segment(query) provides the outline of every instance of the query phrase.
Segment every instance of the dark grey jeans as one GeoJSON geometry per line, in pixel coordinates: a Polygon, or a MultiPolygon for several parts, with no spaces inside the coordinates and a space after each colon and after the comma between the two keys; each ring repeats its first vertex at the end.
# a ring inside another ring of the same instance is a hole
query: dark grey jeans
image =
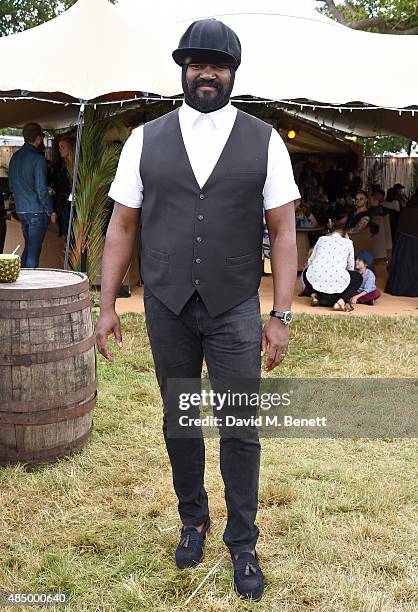
{"type": "MultiPolygon", "coordinates": [[[[144,296],[146,323],[155,365],[156,373],[164,406],[163,432],[172,468],[174,488],[179,501],[178,508],[182,523],[188,525],[198,525],[205,521],[209,513],[207,492],[204,487],[205,447],[203,438],[176,438],[167,436],[167,415],[170,410],[178,410],[178,403],[174,405],[167,392],[168,379],[194,378],[200,381],[203,361],[205,357],[210,379],[222,381],[232,378],[260,379],[261,362],[260,352],[262,329],[259,298],[257,294],[223,314],[212,319],[197,292],[192,296],[178,316],[171,311],[145,287],[144,296]]],[[[244,438],[220,436],[220,466],[224,485],[228,517],[223,539],[232,554],[255,548],[259,532],[255,522],[257,512],[260,458],[260,446],[257,431],[244,438]]]]}

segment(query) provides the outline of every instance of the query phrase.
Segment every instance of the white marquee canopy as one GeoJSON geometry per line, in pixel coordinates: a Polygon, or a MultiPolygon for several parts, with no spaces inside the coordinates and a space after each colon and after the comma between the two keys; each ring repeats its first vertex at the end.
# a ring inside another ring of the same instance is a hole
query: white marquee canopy
{"type": "MultiPolygon", "coordinates": [[[[104,0],[79,0],[74,6],[53,20],[24,32],[0,38],[0,55],[6,59],[0,72],[0,126],[18,125],[27,120],[44,120],[44,127],[57,127],[70,117],[76,117],[79,100],[91,101],[105,95],[126,92],[149,93],[170,97],[181,93],[180,69],[172,59],[171,54],[184,30],[196,18],[217,17],[236,30],[242,44],[242,63],[237,73],[234,90],[234,97],[253,96],[263,100],[285,101],[306,100],[327,105],[343,105],[357,103],[389,109],[402,109],[418,104],[418,81],[414,78],[418,71],[418,36],[401,36],[374,34],[349,29],[310,9],[302,0],[239,0],[214,0],[208,5],[200,0],[180,0],[168,3],[164,0],[132,2],[133,10],[127,11],[104,0]],[[52,105],[28,97],[65,102],[70,106],[52,105]],[[25,92],[28,98],[16,100],[25,92]]],[[[406,110],[411,126],[417,125],[418,114],[406,110]]],[[[365,110],[361,112],[362,117],[378,111],[365,110]]],[[[364,121],[370,126],[374,121],[368,117],[364,121]]],[[[384,133],[385,125],[378,124],[378,129],[384,133]]],[[[415,128],[413,137],[418,138],[418,127],[415,128]]],[[[399,112],[387,111],[394,118],[399,112]]],[[[396,133],[396,124],[389,128],[396,133]]]]}

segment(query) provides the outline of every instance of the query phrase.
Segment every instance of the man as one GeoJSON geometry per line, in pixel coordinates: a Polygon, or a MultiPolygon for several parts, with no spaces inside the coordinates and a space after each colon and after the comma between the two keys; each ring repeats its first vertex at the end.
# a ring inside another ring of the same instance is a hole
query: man
{"type": "Polygon", "coordinates": [[[405,186],[399,183],[398,183],[393,186],[393,188],[395,192],[395,196],[400,205],[400,209],[405,208],[408,199],[405,192],[405,186]]]}
{"type": "MultiPolygon", "coordinates": [[[[268,372],[281,362],[287,353],[291,303],[297,264],[293,200],[301,197],[295,183],[288,153],[278,133],[269,125],[232,107],[230,100],[235,74],[241,60],[241,46],[236,33],[219,21],[208,19],[194,22],[183,35],[172,57],[182,68],[182,83],[185,99],[181,108],[137,128],[125,144],[110,195],[117,203],[108,229],[104,253],[100,317],[96,328],[98,349],[109,361],[113,358],[107,347],[107,336],[112,333],[122,347],[120,323],[114,309],[115,296],[129,261],[141,207],[141,273],[144,283],[144,299],[147,328],[164,406],[163,431],[172,469],[182,527],[175,556],[178,568],[192,567],[202,559],[204,540],[210,524],[207,494],[204,487],[204,438],[181,438],[168,435],[167,420],[178,407],[169,393],[169,381],[176,379],[200,379],[204,357],[211,379],[225,384],[231,378],[252,380],[260,377],[261,350],[268,353],[265,368],[268,372]],[[270,236],[274,283],[274,312],[262,331],[258,290],[262,272],[263,202],[270,236]]],[[[241,438],[220,436],[220,458],[228,515],[224,538],[233,562],[235,588],[242,598],[260,599],[264,588],[263,576],[255,549],[258,535],[255,519],[257,510],[260,446],[257,433],[252,431],[241,438]]]]}
{"type": "Polygon", "coordinates": [[[348,217],[347,224],[348,222],[348,229],[347,233],[350,235],[357,234],[365,229],[369,226],[371,216],[368,207],[368,195],[366,191],[360,190],[355,195],[355,210],[348,217]]]}
{"type": "Polygon", "coordinates": [[[25,245],[21,260],[22,268],[38,268],[43,243],[52,212],[52,200],[48,191],[47,175],[48,167],[46,159],[42,154],[43,142],[43,134],[41,126],[36,123],[27,123],[23,128],[22,132],[25,143],[20,150],[13,154],[9,166],[9,186],[14,195],[16,212],[21,222],[25,245]]]}

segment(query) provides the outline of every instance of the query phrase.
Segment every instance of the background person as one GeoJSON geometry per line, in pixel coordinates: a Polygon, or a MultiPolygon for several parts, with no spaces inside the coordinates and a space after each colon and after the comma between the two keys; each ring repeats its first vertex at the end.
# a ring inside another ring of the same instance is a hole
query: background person
{"type": "Polygon", "coordinates": [[[54,164],[52,168],[52,181],[51,186],[53,191],[54,211],[57,216],[59,235],[66,237],[68,229],[70,212],[70,204],[69,199],[72,189],[72,169],[74,164],[75,146],[75,141],[73,137],[69,135],[64,135],[59,138],[58,147],[61,159],[54,164]]]}
{"type": "Polygon", "coordinates": [[[362,276],[362,282],[359,288],[353,294],[351,298],[351,303],[358,303],[370,305],[373,305],[375,300],[379,298],[381,294],[379,290],[376,287],[376,278],[374,273],[371,268],[372,268],[374,259],[372,254],[367,251],[361,251],[356,259],[355,265],[356,269],[362,276]]]}
{"type": "Polygon", "coordinates": [[[368,199],[368,209],[371,217],[384,216],[386,215],[388,211],[384,209],[383,204],[385,197],[385,192],[381,189],[377,189],[371,193],[368,199]]]}
{"type": "Polygon", "coordinates": [[[348,216],[347,227],[347,234],[350,235],[356,234],[364,230],[369,227],[371,217],[370,212],[368,209],[368,197],[367,192],[360,190],[355,194],[355,210],[348,216]]]}
{"type": "Polygon", "coordinates": [[[298,199],[295,203],[295,211],[296,227],[304,228],[309,227],[317,227],[318,223],[315,217],[311,211],[310,205],[301,202],[301,199],[298,199]]]}
{"type": "Polygon", "coordinates": [[[401,210],[397,238],[389,268],[389,277],[384,291],[392,295],[418,297],[418,207],[406,207],[401,210]]]}
{"type": "Polygon", "coordinates": [[[338,166],[337,162],[333,161],[331,165],[331,168],[324,173],[323,185],[323,189],[325,193],[328,197],[329,201],[334,202],[343,189],[344,181],[343,172],[338,166]]]}
{"type": "Polygon", "coordinates": [[[374,255],[377,259],[389,260],[392,249],[392,241],[390,224],[389,211],[383,205],[385,198],[385,193],[381,188],[373,190],[368,200],[368,210],[370,214],[370,222],[371,244],[370,250],[372,250],[374,255]]]}
{"type": "Polygon", "coordinates": [[[390,227],[392,242],[394,244],[396,240],[401,208],[397,193],[394,188],[390,188],[387,193],[386,198],[382,204],[383,208],[389,212],[389,217],[390,227]]]}
{"type": "Polygon", "coordinates": [[[418,187],[415,191],[415,192],[408,201],[406,205],[406,208],[418,208],[418,187]]]}
{"type": "Polygon", "coordinates": [[[25,143],[11,158],[9,166],[9,187],[14,196],[16,213],[21,223],[25,244],[24,250],[21,259],[21,267],[26,268],[38,268],[43,243],[52,212],[52,201],[48,189],[48,164],[41,152],[43,145],[43,134],[41,126],[36,123],[27,123],[23,128],[22,133],[25,143]]]}
{"type": "Polygon", "coordinates": [[[405,208],[407,203],[408,199],[405,192],[405,186],[399,183],[398,183],[393,186],[393,188],[395,195],[396,200],[398,201],[400,205],[400,209],[405,208]]]}
{"type": "Polygon", "coordinates": [[[360,287],[362,280],[362,275],[354,270],[354,249],[352,241],[348,238],[345,226],[334,224],[334,227],[329,234],[318,239],[308,260],[308,266],[302,273],[306,291],[311,297],[311,306],[331,306],[336,310],[347,310],[351,295],[360,287]]]}
{"type": "Polygon", "coordinates": [[[6,211],[4,203],[4,197],[2,192],[0,190],[0,254],[4,253],[3,252],[5,241],[7,228],[6,215],[6,211]]]}

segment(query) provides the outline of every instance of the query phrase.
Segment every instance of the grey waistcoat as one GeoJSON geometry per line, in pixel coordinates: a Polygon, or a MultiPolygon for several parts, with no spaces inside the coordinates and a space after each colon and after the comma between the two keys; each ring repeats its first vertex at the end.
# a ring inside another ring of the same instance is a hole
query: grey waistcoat
{"type": "Polygon", "coordinates": [[[219,315],[254,295],[259,287],[262,271],[263,200],[262,192],[267,174],[268,148],[272,126],[239,110],[229,138],[211,175],[203,187],[199,187],[189,161],[182,137],[177,110],[144,125],[143,147],[140,165],[140,173],[144,188],[141,218],[141,274],[145,286],[173,312],[178,315],[194,291],[198,291],[212,317],[219,315]]]}

